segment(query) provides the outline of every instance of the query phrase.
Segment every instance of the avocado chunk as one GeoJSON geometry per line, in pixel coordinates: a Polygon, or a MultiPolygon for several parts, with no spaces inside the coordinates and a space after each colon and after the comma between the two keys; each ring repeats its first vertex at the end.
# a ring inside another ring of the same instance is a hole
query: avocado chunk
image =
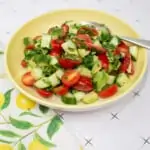
{"type": "Polygon", "coordinates": [[[89,77],[92,77],[91,72],[89,69],[83,66],[79,66],[77,69],[80,73],[81,75],[89,77]]]}
{"type": "Polygon", "coordinates": [[[117,78],[116,81],[117,84],[121,87],[125,85],[129,80],[128,76],[124,73],[120,73],[117,78]]]}
{"type": "Polygon", "coordinates": [[[97,72],[94,77],[93,80],[96,90],[96,91],[100,92],[98,91],[101,91],[102,88],[106,85],[109,78],[108,74],[103,70],[98,72],[97,72]]]}
{"type": "Polygon", "coordinates": [[[81,101],[86,104],[90,104],[96,102],[98,100],[98,96],[96,92],[93,91],[89,93],[84,96],[81,101]]]}

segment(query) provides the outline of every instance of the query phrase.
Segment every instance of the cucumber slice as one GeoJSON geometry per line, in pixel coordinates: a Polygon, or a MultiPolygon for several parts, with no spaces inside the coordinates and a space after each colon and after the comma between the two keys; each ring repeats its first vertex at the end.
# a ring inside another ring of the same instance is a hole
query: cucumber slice
{"type": "Polygon", "coordinates": [[[56,65],[58,62],[57,58],[55,56],[51,56],[51,60],[50,64],[52,65],[56,65]]]}
{"type": "Polygon", "coordinates": [[[115,78],[117,77],[110,75],[109,76],[107,83],[108,84],[110,85],[114,83],[115,82],[115,78]]]}
{"type": "Polygon", "coordinates": [[[120,43],[120,39],[116,36],[113,36],[109,44],[115,46],[113,47],[117,47],[120,43]]]}
{"type": "Polygon", "coordinates": [[[98,96],[96,92],[93,91],[87,94],[82,98],[82,102],[86,104],[90,104],[96,102],[98,100],[98,96]]]}
{"type": "Polygon", "coordinates": [[[93,74],[97,73],[102,67],[101,62],[99,61],[97,62],[96,62],[92,68],[92,72],[91,70],[92,74],[93,74]]]}
{"type": "Polygon", "coordinates": [[[49,83],[47,78],[45,76],[44,78],[40,78],[42,79],[36,81],[34,84],[34,86],[41,89],[46,88],[52,85],[49,83]]]}
{"type": "Polygon", "coordinates": [[[94,41],[94,45],[96,45],[102,47],[102,46],[98,39],[97,39],[95,40],[94,41]]]}
{"type": "Polygon", "coordinates": [[[48,81],[50,82],[53,87],[54,87],[60,84],[60,81],[57,77],[55,73],[53,74],[52,75],[48,77],[48,81]]]}
{"type": "Polygon", "coordinates": [[[85,95],[85,93],[84,92],[80,92],[78,91],[73,94],[76,99],[77,102],[81,101],[81,100],[85,95]]]}
{"type": "Polygon", "coordinates": [[[73,25],[69,27],[69,33],[77,34],[78,30],[74,25],[73,25]]]}
{"type": "Polygon", "coordinates": [[[81,75],[89,77],[92,77],[91,71],[87,68],[83,66],[79,66],[77,69],[80,73],[81,75]]]}
{"type": "Polygon", "coordinates": [[[76,44],[75,46],[75,42],[74,44],[71,40],[70,40],[66,41],[66,42],[62,44],[62,47],[67,54],[75,55],[78,56],[79,55],[77,49],[76,44]]]}
{"type": "Polygon", "coordinates": [[[109,73],[113,71],[113,66],[110,62],[109,64],[108,71],[109,73]]]}
{"type": "Polygon", "coordinates": [[[35,67],[37,68],[33,68],[31,72],[32,76],[36,79],[34,80],[37,80],[43,77],[43,73],[41,68],[35,67]]]}
{"type": "Polygon", "coordinates": [[[34,61],[30,60],[29,62],[28,60],[28,68],[31,70],[36,67],[36,63],[34,61]]]}
{"type": "Polygon", "coordinates": [[[60,69],[56,71],[56,75],[58,79],[61,79],[64,73],[64,70],[60,69]]]}
{"type": "Polygon", "coordinates": [[[66,104],[72,105],[76,105],[77,103],[76,99],[73,94],[69,93],[67,93],[67,94],[61,97],[62,102],[66,104]]]}
{"type": "Polygon", "coordinates": [[[133,46],[129,47],[129,52],[130,50],[131,57],[133,61],[137,61],[138,53],[139,48],[136,46],[133,46]]]}
{"type": "Polygon", "coordinates": [[[124,73],[120,73],[122,74],[119,74],[116,80],[116,83],[121,87],[125,85],[129,80],[128,76],[124,73]]]}
{"type": "Polygon", "coordinates": [[[41,45],[42,48],[50,48],[50,46],[51,36],[47,34],[43,34],[42,36],[41,45]]]}
{"type": "Polygon", "coordinates": [[[78,54],[79,52],[80,57],[82,57],[82,58],[86,56],[91,52],[89,51],[88,51],[85,49],[78,49],[78,54]]]}
{"type": "Polygon", "coordinates": [[[100,33],[100,38],[101,42],[108,41],[110,39],[111,35],[107,28],[108,27],[102,27],[100,33]]]}

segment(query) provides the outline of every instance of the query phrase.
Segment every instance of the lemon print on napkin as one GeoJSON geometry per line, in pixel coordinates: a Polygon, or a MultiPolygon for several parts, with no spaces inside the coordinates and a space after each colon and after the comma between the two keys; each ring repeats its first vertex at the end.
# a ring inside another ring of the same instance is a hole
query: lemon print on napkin
{"type": "Polygon", "coordinates": [[[5,100],[4,94],[2,93],[0,93],[0,109],[3,105],[5,100]]]}
{"type": "Polygon", "coordinates": [[[23,110],[27,110],[31,109],[35,107],[36,103],[25,96],[22,94],[20,93],[17,95],[16,102],[17,107],[23,110]]]}
{"type": "Polygon", "coordinates": [[[48,107],[37,104],[19,92],[15,92],[15,88],[10,88],[1,93],[0,91],[0,150],[55,150],[59,149],[66,150],[71,149],[76,150],[82,150],[82,148],[80,149],[80,147],[79,143],[75,140],[73,136],[68,133],[63,126],[63,120],[60,118],[59,114],[52,112],[52,110],[48,107]],[[59,139],[62,139],[63,136],[63,141],[59,139]],[[68,144],[68,140],[70,141],[68,144]]]}
{"type": "Polygon", "coordinates": [[[8,144],[0,144],[0,150],[13,150],[12,146],[11,146],[8,144]]]}
{"type": "Polygon", "coordinates": [[[48,147],[41,143],[37,140],[33,140],[29,145],[29,146],[28,150],[49,150],[49,147],[48,147]]]}

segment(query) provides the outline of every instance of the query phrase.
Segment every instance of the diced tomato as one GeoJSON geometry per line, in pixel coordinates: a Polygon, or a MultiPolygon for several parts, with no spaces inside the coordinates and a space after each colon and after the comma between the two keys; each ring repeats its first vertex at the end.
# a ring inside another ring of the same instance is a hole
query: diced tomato
{"type": "Polygon", "coordinates": [[[116,55],[120,55],[121,54],[119,49],[118,48],[114,50],[113,54],[116,55]]]}
{"type": "Polygon", "coordinates": [[[80,78],[80,73],[78,71],[74,70],[67,70],[62,77],[62,82],[65,86],[70,87],[77,83],[80,78]]]}
{"type": "Polygon", "coordinates": [[[35,46],[34,44],[30,44],[26,46],[26,49],[32,50],[36,47],[35,46]]]}
{"type": "Polygon", "coordinates": [[[112,85],[105,89],[99,92],[98,95],[102,98],[106,98],[110,97],[114,95],[118,92],[118,86],[115,84],[112,85]]]}
{"type": "Polygon", "coordinates": [[[56,50],[51,50],[49,54],[49,55],[59,57],[60,56],[59,52],[55,51],[56,50]]]}
{"type": "Polygon", "coordinates": [[[53,89],[54,93],[61,96],[66,94],[67,92],[68,94],[68,87],[67,87],[63,85],[60,86],[53,89]]]}
{"type": "Polygon", "coordinates": [[[93,44],[91,39],[89,35],[87,34],[78,34],[76,39],[75,42],[77,45],[79,47],[83,45],[84,45],[88,48],[90,49],[94,49],[98,52],[106,52],[106,49],[100,46],[93,44]]]}
{"type": "Polygon", "coordinates": [[[52,92],[42,89],[37,89],[37,91],[36,89],[37,93],[43,97],[47,97],[45,98],[52,96],[52,92]]]}
{"type": "Polygon", "coordinates": [[[96,51],[101,53],[106,52],[106,49],[101,46],[96,45],[92,43],[86,43],[90,50],[91,49],[95,49],[96,51]]]}
{"type": "Polygon", "coordinates": [[[66,36],[69,31],[69,26],[66,24],[64,24],[60,27],[62,27],[63,35],[64,36],[66,36]]]}
{"type": "Polygon", "coordinates": [[[84,76],[81,76],[79,80],[73,87],[75,89],[81,91],[88,92],[92,90],[93,88],[92,79],[88,77],[84,76]]]}
{"type": "Polygon", "coordinates": [[[52,49],[61,49],[62,48],[61,45],[62,45],[64,41],[62,40],[57,40],[59,39],[55,40],[57,39],[51,41],[51,45],[52,49]]]}
{"type": "Polygon", "coordinates": [[[53,40],[52,39],[51,44],[52,49],[50,51],[50,55],[53,55],[54,57],[54,53],[56,57],[56,55],[59,56],[62,52],[62,47],[61,46],[64,41],[62,40],[53,40]]]}
{"type": "Polygon", "coordinates": [[[59,64],[62,65],[60,66],[66,69],[72,69],[82,63],[80,62],[82,61],[77,60],[73,60],[65,58],[60,58],[59,60],[59,64]]]}
{"type": "Polygon", "coordinates": [[[25,68],[26,66],[27,68],[27,62],[24,60],[21,61],[21,66],[25,68]]]}
{"type": "Polygon", "coordinates": [[[106,55],[106,53],[104,53],[99,55],[98,56],[98,57],[102,64],[102,66],[106,71],[108,69],[109,65],[109,61],[106,55]]]}
{"type": "Polygon", "coordinates": [[[125,57],[124,57],[120,67],[120,71],[122,72],[126,72],[130,64],[131,58],[130,54],[126,54],[125,57]]]}
{"type": "Polygon", "coordinates": [[[129,52],[129,46],[123,42],[121,42],[118,46],[116,52],[117,50],[117,53],[121,52],[120,53],[128,54],[129,52]]]}
{"type": "Polygon", "coordinates": [[[79,40],[83,40],[83,41],[88,43],[92,43],[92,41],[89,35],[87,34],[78,34],[77,37],[79,40]]]}
{"type": "Polygon", "coordinates": [[[31,74],[31,72],[29,72],[25,73],[22,77],[22,83],[27,86],[33,86],[33,85],[35,81],[35,80],[31,74]]]}
{"type": "Polygon", "coordinates": [[[78,31],[78,34],[89,34],[91,36],[97,36],[98,35],[98,31],[94,28],[93,27],[89,27],[83,26],[85,27],[81,27],[78,31]]]}

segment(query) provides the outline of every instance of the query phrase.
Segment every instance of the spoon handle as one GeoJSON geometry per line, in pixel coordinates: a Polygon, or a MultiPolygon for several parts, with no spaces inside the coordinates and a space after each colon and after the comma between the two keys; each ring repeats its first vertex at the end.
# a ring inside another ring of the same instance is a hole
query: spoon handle
{"type": "Polygon", "coordinates": [[[129,42],[130,42],[137,45],[145,48],[150,50],[150,41],[148,40],[138,39],[127,37],[123,37],[122,35],[121,39],[126,41],[129,42]]]}

